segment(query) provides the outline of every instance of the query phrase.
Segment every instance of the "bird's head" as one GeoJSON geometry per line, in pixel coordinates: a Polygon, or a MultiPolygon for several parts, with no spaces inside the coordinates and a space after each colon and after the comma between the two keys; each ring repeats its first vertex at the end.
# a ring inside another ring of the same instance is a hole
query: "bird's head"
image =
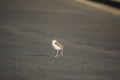
{"type": "Polygon", "coordinates": [[[56,42],[55,38],[54,40],[53,38],[52,42],[56,42]]]}

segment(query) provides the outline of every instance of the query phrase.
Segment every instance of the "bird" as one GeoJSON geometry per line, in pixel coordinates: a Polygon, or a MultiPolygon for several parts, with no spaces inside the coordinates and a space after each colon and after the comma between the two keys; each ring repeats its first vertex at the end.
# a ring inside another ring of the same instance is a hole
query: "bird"
{"type": "Polygon", "coordinates": [[[58,41],[54,39],[52,41],[52,45],[53,47],[57,52],[55,56],[53,57],[58,57],[59,53],[60,53],[62,57],[63,55],[63,50],[64,46],[58,41]]]}

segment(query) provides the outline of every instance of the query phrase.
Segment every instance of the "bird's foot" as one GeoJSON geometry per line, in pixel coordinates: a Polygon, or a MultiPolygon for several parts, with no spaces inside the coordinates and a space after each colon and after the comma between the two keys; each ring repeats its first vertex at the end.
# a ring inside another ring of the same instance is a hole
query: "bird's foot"
{"type": "Polygon", "coordinates": [[[58,55],[57,55],[53,57],[58,57],[58,55]]]}
{"type": "Polygon", "coordinates": [[[61,55],[63,58],[63,50],[61,50],[61,55]]]}
{"type": "Polygon", "coordinates": [[[63,57],[63,53],[61,53],[61,57],[63,57]]]}

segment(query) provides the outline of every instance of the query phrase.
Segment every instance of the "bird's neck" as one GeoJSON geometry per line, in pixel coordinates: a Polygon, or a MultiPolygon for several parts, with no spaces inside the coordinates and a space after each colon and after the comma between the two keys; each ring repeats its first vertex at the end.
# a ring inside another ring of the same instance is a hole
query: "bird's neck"
{"type": "Polygon", "coordinates": [[[53,41],[52,44],[53,44],[57,41],[53,41]]]}

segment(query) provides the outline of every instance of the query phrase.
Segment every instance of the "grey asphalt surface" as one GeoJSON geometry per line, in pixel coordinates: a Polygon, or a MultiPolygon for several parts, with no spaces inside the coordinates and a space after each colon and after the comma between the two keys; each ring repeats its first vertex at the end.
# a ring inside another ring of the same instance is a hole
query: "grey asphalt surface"
{"type": "Polygon", "coordinates": [[[112,13],[107,12],[79,3],[78,3],[73,0],[0,0],[0,80],[120,80],[120,16],[111,14],[112,13]],[[64,56],[56,58],[54,56],[56,52],[51,45],[51,40],[54,38],[58,40],[65,46],[64,51],[64,56]]]}

